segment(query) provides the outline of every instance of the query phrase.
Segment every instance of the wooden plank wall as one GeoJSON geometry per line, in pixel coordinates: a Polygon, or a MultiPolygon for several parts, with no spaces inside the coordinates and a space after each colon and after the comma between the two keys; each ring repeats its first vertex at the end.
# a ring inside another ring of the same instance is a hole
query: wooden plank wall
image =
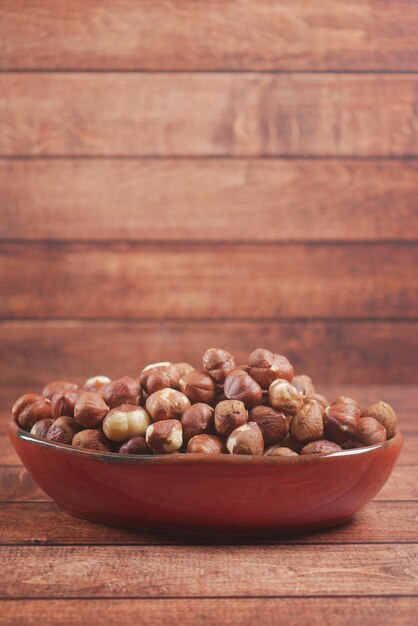
{"type": "Polygon", "coordinates": [[[200,1],[90,0],[3,0],[0,8],[0,384],[38,387],[47,379],[66,376],[80,380],[91,373],[136,373],[147,360],[197,360],[207,345],[221,344],[242,359],[259,344],[288,354],[298,368],[327,383],[414,383],[418,375],[418,7],[415,0],[292,0],[200,1]]]}

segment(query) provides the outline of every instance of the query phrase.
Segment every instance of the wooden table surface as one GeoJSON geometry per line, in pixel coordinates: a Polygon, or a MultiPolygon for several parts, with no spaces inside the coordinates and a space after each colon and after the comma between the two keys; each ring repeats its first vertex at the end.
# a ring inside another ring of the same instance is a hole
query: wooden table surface
{"type": "Polygon", "coordinates": [[[365,404],[384,397],[396,408],[405,438],[404,450],[392,476],[377,498],[348,524],[334,530],[290,539],[264,540],[190,538],[114,528],[72,518],[61,512],[39,489],[20,464],[5,435],[8,416],[7,409],[17,389],[4,389],[1,402],[0,465],[0,624],[82,625],[94,619],[106,624],[255,624],[366,624],[416,624],[418,609],[418,423],[417,415],[418,387],[342,387],[322,390],[330,395],[344,391],[365,404]]]}

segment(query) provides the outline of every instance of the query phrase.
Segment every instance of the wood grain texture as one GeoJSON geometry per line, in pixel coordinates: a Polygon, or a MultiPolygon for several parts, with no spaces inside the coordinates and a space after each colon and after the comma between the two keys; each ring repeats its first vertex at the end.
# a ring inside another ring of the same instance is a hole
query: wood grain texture
{"type": "Polygon", "coordinates": [[[418,294],[415,269],[418,265],[418,245],[383,244],[329,245],[290,244],[261,246],[253,244],[232,246],[225,243],[214,247],[208,244],[183,244],[149,245],[106,243],[87,244],[65,243],[45,245],[39,244],[2,243],[0,247],[0,290],[3,296],[0,302],[0,316],[8,318],[129,318],[138,319],[189,318],[250,318],[254,319],[313,318],[377,318],[397,317],[417,319],[418,294]]]}
{"type": "Polygon", "coordinates": [[[396,156],[418,156],[418,79],[417,75],[255,74],[186,74],[56,73],[7,73],[0,75],[0,155],[33,155],[229,156],[396,156]]]}
{"type": "Polygon", "coordinates": [[[34,159],[30,160],[0,160],[0,199],[2,206],[0,239],[45,240],[82,240],[173,241],[177,240],[246,241],[336,240],[345,241],[401,239],[418,240],[418,161],[307,160],[207,159],[144,159],[136,160],[102,159],[90,160],[68,159],[50,160],[34,159]]]}
{"type": "Polygon", "coordinates": [[[11,600],[0,602],[3,626],[38,626],[41,614],[43,626],[83,626],[87,623],[103,622],[108,626],[136,623],[139,615],[142,626],[165,626],[169,624],[180,623],[185,626],[200,624],[207,626],[246,626],[250,623],[268,626],[310,626],[314,623],[336,626],[347,626],[347,619],[353,624],[367,624],[371,626],[380,626],[385,623],[406,626],[414,626],[418,609],[418,597],[384,598],[301,598],[293,598],[175,599],[60,600],[11,600]]]}
{"type": "Polygon", "coordinates": [[[177,534],[157,533],[99,525],[71,517],[59,510],[54,503],[34,503],[0,504],[0,525],[2,529],[0,540],[0,545],[110,545],[214,545],[248,544],[255,545],[289,543],[321,544],[354,542],[365,543],[396,542],[396,543],[417,541],[418,502],[375,502],[370,504],[349,523],[327,532],[277,538],[260,538],[193,536],[186,536],[177,534]],[[30,526],[25,526],[21,521],[30,519],[30,526]],[[402,526],[398,523],[402,518],[402,526]]]}
{"type": "MultiPolygon", "coordinates": [[[[0,465],[0,502],[4,503],[15,502],[43,502],[50,500],[35,483],[26,471],[22,466],[10,466],[0,465]]],[[[375,499],[377,501],[386,501],[390,500],[405,501],[413,501],[418,500],[418,483],[417,479],[418,469],[418,465],[398,465],[389,480],[375,499]]]]}
{"type": "Polygon", "coordinates": [[[365,595],[377,593],[382,596],[416,594],[418,572],[417,545],[397,544],[388,549],[386,545],[369,545],[366,552],[363,546],[335,545],[331,551],[318,546],[197,546],[113,547],[110,559],[108,547],[0,547],[0,562],[4,580],[0,593],[1,597],[53,598],[62,597],[132,597],[245,596],[277,596],[280,589],[280,595],[298,596],[339,595],[365,595]],[[16,568],[16,559],[20,565],[16,568]]]}
{"type": "Polygon", "coordinates": [[[334,69],[391,69],[395,70],[418,69],[418,10],[414,0],[353,0],[349,5],[343,1],[318,0],[314,3],[298,0],[287,0],[277,3],[261,0],[238,2],[201,1],[190,3],[178,0],[148,2],[144,0],[91,1],[73,0],[70,4],[64,0],[37,0],[29,5],[23,0],[2,0],[0,12],[1,68],[68,68],[164,69],[168,70],[281,69],[313,70],[334,69]]]}
{"type": "Polygon", "coordinates": [[[417,383],[417,324],[406,322],[264,322],[260,323],[199,321],[147,323],[128,322],[78,321],[10,322],[0,322],[0,373],[3,384],[23,384],[27,389],[43,387],[46,381],[67,377],[81,383],[89,376],[104,373],[114,378],[127,374],[136,375],[146,364],[163,360],[199,362],[202,355],[209,345],[217,344],[232,352],[240,362],[244,362],[253,349],[266,346],[287,355],[299,373],[309,373],[317,383],[334,382],[347,383],[417,383]]]}

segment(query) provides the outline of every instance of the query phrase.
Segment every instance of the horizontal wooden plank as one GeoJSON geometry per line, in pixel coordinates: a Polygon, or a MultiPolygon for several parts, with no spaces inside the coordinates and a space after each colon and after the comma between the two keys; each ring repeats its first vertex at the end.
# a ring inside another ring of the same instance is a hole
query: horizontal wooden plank
{"type": "Polygon", "coordinates": [[[164,626],[180,622],[183,626],[194,626],[199,623],[208,626],[246,626],[250,623],[268,626],[310,626],[314,623],[344,626],[348,623],[375,626],[386,624],[401,624],[405,626],[415,626],[418,603],[417,597],[379,598],[293,598],[284,598],[178,599],[102,600],[15,600],[1,601],[0,606],[4,626],[38,626],[41,614],[43,626],[83,626],[87,623],[104,623],[108,626],[136,623],[139,615],[142,626],[164,626]]]}
{"type": "Polygon", "coordinates": [[[114,378],[125,374],[136,375],[146,364],[163,360],[188,361],[197,365],[208,346],[218,345],[230,351],[236,356],[237,362],[244,362],[256,347],[267,347],[277,352],[287,355],[299,373],[309,373],[317,383],[339,382],[344,385],[351,383],[377,383],[390,385],[394,383],[416,383],[418,344],[417,322],[278,322],[217,322],[208,320],[176,322],[168,321],[155,322],[55,321],[0,322],[0,375],[3,385],[19,383],[27,389],[41,387],[49,380],[69,378],[81,383],[89,376],[104,373],[114,378]]]}
{"type": "Polygon", "coordinates": [[[73,518],[62,512],[52,503],[32,503],[0,504],[0,524],[2,531],[0,538],[0,545],[18,544],[23,545],[73,545],[106,544],[117,545],[123,544],[136,545],[162,544],[185,545],[217,544],[222,543],[254,544],[301,543],[317,544],[326,543],[351,543],[412,542],[417,541],[418,502],[375,502],[370,504],[349,523],[328,532],[276,538],[256,538],[230,537],[223,539],[207,536],[183,536],[178,534],[154,533],[94,524],[84,520],[73,518]],[[24,522],[30,519],[30,526],[24,522]]]}
{"type": "Polygon", "coordinates": [[[158,318],[256,318],[378,318],[397,317],[416,319],[418,307],[415,269],[418,265],[418,245],[387,244],[270,244],[220,245],[202,244],[102,244],[68,243],[38,243],[0,243],[0,316],[27,318],[158,318]]]}
{"type": "Polygon", "coordinates": [[[108,597],[220,596],[278,596],[359,595],[378,594],[383,596],[416,594],[418,572],[417,545],[394,544],[389,548],[385,545],[368,545],[367,550],[362,546],[335,545],[332,550],[325,550],[320,546],[297,546],[293,545],[267,546],[161,546],[112,547],[111,556],[108,547],[0,547],[0,562],[3,580],[0,596],[14,598],[25,597],[29,598],[108,597]]]}
{"type": "Polygon", "coordinates": [[[24,0],[3,0],[0,9],[1,68],[20,68],[88,69],[92,68],[189,70],[244,69],[314,69],[393,69],[397,70],[418,69],[418,10],[414,0],[352,0],[349,5],[343,2],[291,0],[274,3],[264,0],[254,0],[243,5],[232,2],[222,3],[222,12],[217,2],[188,3],[177,0],[150,2],[144,0],[92,1],[74,0],[69,4],[63,0],[37,0],[28,7],[24,0]]]}
{"type": "MultiPolygon", "coordinates": [[[[0,503],[13,502],[43,502],[50,500],[36,484],[23,467],[19,465],[8,466],[0,465],[0,503]]],[[[413,501],[418,500],[418,486],[416,478],[418,465],[398,465],[395,469],[391,477],[376,498],[377,501],[386,501],[390,500],[405,501],[413,501]]]]}
{"type": "Polygon", "coordinates": [[[218,156],[394,156],[418,156],[418,75],[263,74],[206,74],[44,73],[5,73],[0,76],[0,155],[37,155],[218,156]]]}
{"type": "Polygon", "coordinates": [[[341,240],[413,240],[418,238],[418,214],[416,207],[418,188],[418,161],[366,160],[202,159],[148,159],[142,160],[100,159],[84,160],[74,159],[0,160],[0,199],[2,207],[0,239],[89,240],[166,241],[185,240],[244,241],[341,240]]]}

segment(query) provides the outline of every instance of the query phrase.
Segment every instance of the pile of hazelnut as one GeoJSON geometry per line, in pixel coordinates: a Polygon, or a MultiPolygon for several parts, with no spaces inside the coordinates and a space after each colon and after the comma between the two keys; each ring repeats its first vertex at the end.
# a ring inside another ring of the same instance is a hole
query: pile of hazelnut
{"type": "Polygon", "coordinates": [[[294,376],[294,369],[286,357],[263,349],[257,349],[249,355],[247,365],[236,365],[233,356],[223,349],[209,348],[202,357],[202,369],[197,370],[191,364],[166,362],[151,364],[144,368],[136,380],[127,376],[111,381],[107,376],[96,376],[87,380],[82,389],[72,382],[56,381],[48,383],[41,394],[27,393],[20,397],[13,406],[13,414],[19,426],[33,435],[56,443],[69,444],[76,448],[123,454],[170,454],[179,452],[213,454],[227,453],[245,455],[292,456],[337,452],[346,449],[383,443],[394,435],[397,421],[396,414],[386,402],[378,402],[363,410],[354,399],[339,396],[332,404],[316,391],[308,375],[294,376]]]}

